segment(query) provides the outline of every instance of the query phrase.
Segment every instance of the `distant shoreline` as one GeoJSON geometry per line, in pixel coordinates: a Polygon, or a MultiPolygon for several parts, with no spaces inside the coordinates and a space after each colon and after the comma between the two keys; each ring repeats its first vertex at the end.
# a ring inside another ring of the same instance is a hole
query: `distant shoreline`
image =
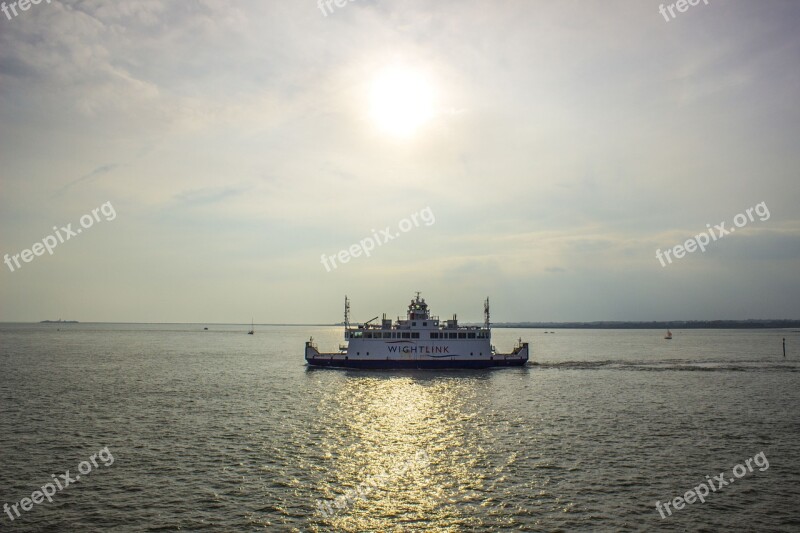
{"type": "Polygon", "coordinates": [[[544,329],[775,329],[800,328],[800,320],[715,320],[713,321],[657,321],[647,322],[609,321],[587,322],[530,322],[508,323],[495,323],[491,325],[495,328],[544,329]]]}

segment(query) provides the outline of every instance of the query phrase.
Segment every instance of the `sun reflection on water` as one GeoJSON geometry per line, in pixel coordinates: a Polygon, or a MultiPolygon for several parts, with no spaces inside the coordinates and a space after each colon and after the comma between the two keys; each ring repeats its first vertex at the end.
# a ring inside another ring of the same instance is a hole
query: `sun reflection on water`
{"type": "Polygon", "coordinates": [[[472,423],[486,405],[478,405],[478,398],[487,398],[480,392],[488,386],[490,374],[471,374],[470,379],[426,376],[413,373],[385,375],[364,373],[351,376],[340,382],[342,387],[327,396],[325,408],[329,414],[327,435],[322,444],[324,454],[329,460],[327,476],[319,490],[323,500],[332,504],[333,516],[326,517],[320,512],[319,530],[332,527],[345,531],[379,531],[416,529],[430,531],[454,531],[455,524],[476,526],[481,519],[468,507],[485,505],[498,478],[502,478],[502,468],[492,464],[486,446],[493,441],[485,423],[472,423]],[[352,489],[361,489],[365,496],[360,499],[352,489]],[[417,461],[421,453],[428,461],[417,461]]]}

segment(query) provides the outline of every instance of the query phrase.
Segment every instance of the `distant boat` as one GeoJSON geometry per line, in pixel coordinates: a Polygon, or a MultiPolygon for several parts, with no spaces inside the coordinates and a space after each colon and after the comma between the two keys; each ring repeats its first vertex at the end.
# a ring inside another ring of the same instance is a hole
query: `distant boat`
{"type": "Polygon", "coordinates": [[[664,339],[669,340],[673,339],[672,338],[672,332],[669,330],[668,330],[664,338],[664,339]]]}
{"type": "Polygon", "coordinates": [[[248,332],[249,335],[253,335],[254,333],[253,321],[251,318],[251,327],[249,331],[248,332]]]}

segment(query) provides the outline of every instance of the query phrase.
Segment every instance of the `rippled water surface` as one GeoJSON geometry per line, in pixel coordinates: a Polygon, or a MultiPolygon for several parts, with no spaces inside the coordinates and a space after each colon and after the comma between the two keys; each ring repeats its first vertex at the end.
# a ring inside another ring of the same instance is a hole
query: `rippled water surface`
{"type": "Polygon", "coordinates": [[[483,371],[357,371],[305,368],[302,343],[312,334],[322,349],[334,349],[341,340],[341,328],[257,326],[255,336],[245,335],[246,326],[166,325],[54,324],[2,324],[0,334],[0,503],[13,505],[69,469],[73,478],[84,460],[91,472],[30,510],[0,514],[0,527],[12,531],[717,531],[800,531],[800,333],[788,331],[714,330],[676,331],[673,341],[664,341],[662,331],[556,330],[495,330],[493,343],[508,352],[517,336],[532,342],[534,364],[524,368],[483,371]],[[769,468],[757,468],[705,498],[661,518],[654,502],[671,500],[721,472],[729,479],[733,468],[763,451],[769,468]],[[114,464],[91,466],[89,458],[107,446],[114,464]],[[780,353],[783,336],[787,337],[787,359],[780,353]]]}

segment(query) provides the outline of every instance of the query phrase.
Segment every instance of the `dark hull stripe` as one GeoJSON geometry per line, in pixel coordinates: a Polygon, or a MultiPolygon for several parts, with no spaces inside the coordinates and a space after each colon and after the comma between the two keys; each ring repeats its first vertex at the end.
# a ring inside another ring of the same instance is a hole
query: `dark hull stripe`
{"type": "Polygon", "coordinates": [[[319,358],[307,359],[308,365],[313,366],[348,368],[387,369],[393,368],[402,369],[408,368],[415,369],[473,368],[512,367],[523,366],[527,363],[527,359],[491,360],[414,360],[357,360],[353,359],[347,360],[334,360],[319,358]]]}

